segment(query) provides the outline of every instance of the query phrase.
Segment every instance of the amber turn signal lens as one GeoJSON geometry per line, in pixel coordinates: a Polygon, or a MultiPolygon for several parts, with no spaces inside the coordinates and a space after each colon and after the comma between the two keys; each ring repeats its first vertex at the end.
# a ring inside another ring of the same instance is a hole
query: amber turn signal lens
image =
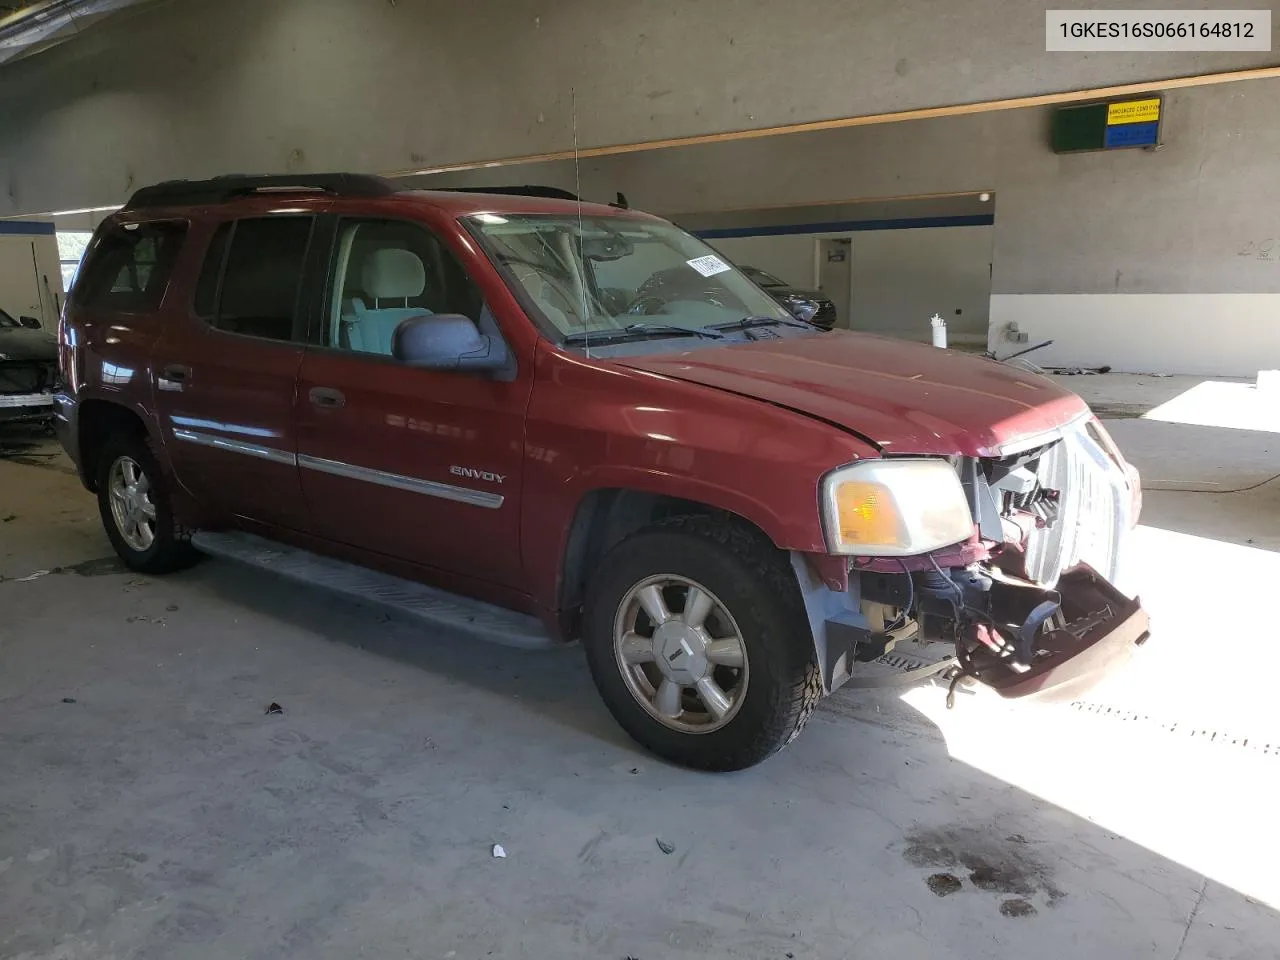
{"type": "Polygon", "coordinates": [[[889,546],[900,543],[903,539],[900,518],[892,496],[880,484],[848,481],[837,486],[836,495],[840,539],[843,543],[852,544],[889,546]]]}
{"type": "Polygon", "coordinates": [[[972,534],[974,524],[966,496],[954,465],[940,458],[884,458],[862,461],[834,470],[823,478],[822,497],[824,531],[829,549],[838,554],[873,556],[913,556],[966,540],[972,534]]]}

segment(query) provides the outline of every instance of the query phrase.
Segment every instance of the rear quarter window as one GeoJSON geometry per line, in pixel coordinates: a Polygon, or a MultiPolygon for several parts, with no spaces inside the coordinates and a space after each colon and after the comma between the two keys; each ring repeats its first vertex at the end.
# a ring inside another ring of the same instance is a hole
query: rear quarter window
{"type": "Polygon", "coordinates": [[[178,220],[130,225],[113,225],[104,229],[91,246],[72,293],[72,301],[76,306],[120,312],[143,313],[157,310],[162,302],[175,264],[187,232],[187,224],[178,220]]]}

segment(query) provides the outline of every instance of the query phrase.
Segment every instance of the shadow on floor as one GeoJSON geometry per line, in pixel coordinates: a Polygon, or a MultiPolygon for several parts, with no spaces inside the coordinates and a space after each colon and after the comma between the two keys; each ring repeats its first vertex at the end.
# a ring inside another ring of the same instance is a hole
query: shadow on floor
{"type": "Polygon", "coordinates": [[[582,651],[577,645],[549,651],[533,651],[496,646],[448,629],[428,630],[420,622],[380,607],[368,606],[284,579],[277,579],[231,562],[208,559],[180,577],[227,602],[306,630],[326,640],[364,651],[506,697],[518,697],[557,722],[614,744],[630,743],[596,697],[582,651]]]}

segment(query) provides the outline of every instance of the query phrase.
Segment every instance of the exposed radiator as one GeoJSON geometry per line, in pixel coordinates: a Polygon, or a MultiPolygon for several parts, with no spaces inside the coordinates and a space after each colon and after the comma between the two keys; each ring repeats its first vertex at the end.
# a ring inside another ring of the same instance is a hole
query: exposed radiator
{"type": "Polygon", "coordinates": [[[1085,561],[1107,579],[1117,577],[1121,547],[1131,524],[1131,502],[1124,472],[1095,437],[1087,421],[1068,428],[1061,441],[1048,448],[1041,457],[1037,475],[1043,488],[1059,492],[1057,503],[1041,503],[1036,511],[1047,523],[1030,534],[1026,550],[1026,571],[1031,578],[1046,585],[1055,583],[1062,571],[1085,561]]]}

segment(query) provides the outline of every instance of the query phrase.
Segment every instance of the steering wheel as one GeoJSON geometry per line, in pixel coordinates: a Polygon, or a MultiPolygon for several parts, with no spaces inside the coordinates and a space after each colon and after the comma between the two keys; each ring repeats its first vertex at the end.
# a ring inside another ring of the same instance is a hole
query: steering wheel
{"type": "Polygon", "coordinates": [[[651,294],[639,294],[628,304],[624,312],[627,315],[636,315],[651,316],[661,313],[667,305],[668,301],[658,296],[651,294]]]}

